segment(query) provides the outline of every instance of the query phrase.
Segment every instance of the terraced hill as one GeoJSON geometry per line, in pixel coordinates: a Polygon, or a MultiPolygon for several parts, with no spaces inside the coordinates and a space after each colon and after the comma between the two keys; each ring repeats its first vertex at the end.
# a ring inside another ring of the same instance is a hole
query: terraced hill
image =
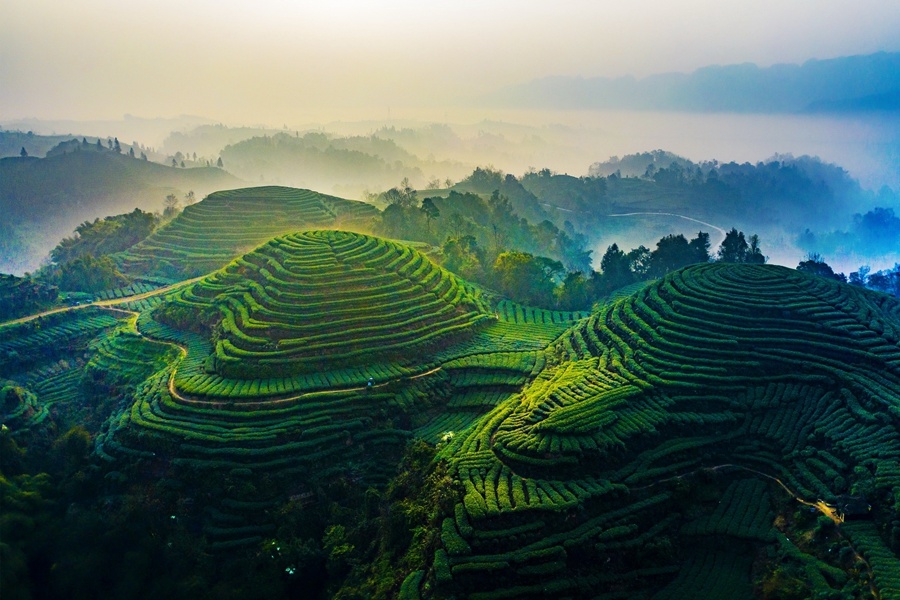
{"type": "Polygon", "coordinates": [[[327,371],[368,363],[428,364],[422,349],[471,335],[478,324],[491,320],[486,303],[454,275],[430,262],[422,253],[403,245],[368,236],[338,231],[314,231],[277,237],[223,269],[178,293],[160,312],[161,318],[174,324],[198,321],[220,321],[213,371],[221,376],[244,379],[261,379],[327,371]]]}
{"type": "Polygon", "coordinates": [[[443,521],[441,544],[428,568],[412,573],[403,588],[404,596],[459,595],[475,598],[548,597],[652,598],[751,597],[754,579],[762,586],[794,581],[811,589],[815,597],[852,598],[866,596],[869,577],[879,598],[900,597],[900,301],[777,266],[707,265],[684,269],[606,308],[570,330],[548,354],[548,363],[521,393],[511,395],[454,440],[441,453],[466,491],[452,514],[443,521]],[[851,521],[841,523],[850,496],[865,508],[851,521]],[[824,555],[812,550],[813,538],[829,549],[824,555]],[[761,553],[778,569],[753,561],[761,553]]]}
{"type": "Polygon", "coordinates": [[[307,190],[275,186],[267,186],[214,192],[197,204],[189,206],[173,221],[117,258],[123,272],[130,274],[153,274],[177,278],[201,275],[222,267],[234,258],[277,235],[315,227],[365,227],[378,210],[366,203],[342,199],[307,190]]]}
{"type": "MultiPolygon", "coordinates": [[[[113,370],[109,358],[119,352],[133,373],[142,366],[129,364],[144,344],[166,342],[181,347],[181,356],[165,366],[147,360],[130,404],[114,416],[97,440],[97,454],[115,468],[134,460],[170,464],[172,478],[188,482],[207,472],[248,481],[289,477],[278,489],[261,496],[231,491],[199,518],[213,551],[257,546],[275,523],[253,507],[281,505],[288,494],[304,497],[337,473],[348,473],[362,485],[382,485],[390,476],[413,430],[434,441],[448,432],[461,432],[501,400],[518,391],[536,369],[544,364],[543,350],[581,315],[528,308],[504,302],[491,306],[485,293],[430,262],[423,254],[409,246],[360,234],[322,230],[279,236],[213,274],[181,289],[155,310],[144,310],[136,320],[137,338],[126,332],[99,341],[89,365],[92,371],[113,370]],[[214,334],[195,325],[217,323],[214,334]]],[[[158,348],[143,349],[161,359],[158,348]]]]}

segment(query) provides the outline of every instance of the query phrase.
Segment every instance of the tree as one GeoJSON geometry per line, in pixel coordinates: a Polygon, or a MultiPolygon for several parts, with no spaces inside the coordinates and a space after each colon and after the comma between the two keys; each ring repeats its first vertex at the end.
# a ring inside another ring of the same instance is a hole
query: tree
{"type": "Polygon", "coordinates": [[[193,190],[189,190],[185,195],[184,200],[185,206],[188,206],[193,204],[197,201],[196,200],[195,194],[193,190]]]}
{"type": "Polygon", "coordinates": [[[846,282],[846,278],[843,273],[836,274],[831,267],[824,260],[820,254],[816,253],[810,253],[805,261],[801,261],[797,266],[797,270],[807,273],[846,282]]]}
{"type": "Polygon", "coordinates": [[[471,220],[464,217],[458,212],[454,212],[449,215],[447,226],[449,227],[450,238],[458,238],[466,234],[470,234],[474,229],[475,225],[471,220]]]}
{"type": "Polygon", "coordinates": [[[718,262],[731,263],[742,263],[746,262],[746,258],[749,248],[745,238],[744,233],[732,228],[726,235],[718,250],[718,262]]]}
{"type": "Polygon", "coordinates": [[[640,245],[639,247],[631,250],[627,255],[630,269],[637,280],[643,280],[648,279],[651,262],[651,252],[647,247],[640,245]]]}
{"type": "Polygon", "coordinates": [[[129,149],[129,153],[128,153],[131,158],[135,158],[135,154],[134,147],[132,147],[129,149]]]}
{"type": "Polygon", "coordinates": [[[404,208],[412,208],[417,204],[416,191],[412,188],[408,177],[404,177],[401,181],[400,195],[402,199],[401,203],[404,208]]]}
{"type": "Polygon", "coordinates": [[[615,243],[608,247],[600,263],[600,269],[602,276],[601,283],[602,289],[598,292],[604,295],[614,290],[634,282],[634,277],[630,267],[630,259],[615,243]]]}
{"type": "Polygon", "coordinates": [[[217,167],[219,168],[223,168],[223,162],[221,157],[219,157],[217,161],[217,167]]]}
{"type": "Polygon", "coordinates": [[[24,147],[25,146],[23,146],[20,151],[20,156],[23,157],[28,157],[28,153],[24,147]]]}
{"type": "Polygon", "coordinates": [[[440,212],[438,208],[435,204],[432,198],[425,198],[422,202],[421,209],[420,209],[425,216],[429,234],[431,231],[431,221],[438,218],[440,216],[440,212]]]}
{"type": "Polygon", "coordinates": [[[96,146],[98,150],[102,150],[103,148],[102,144],[100,139],[98,138],[96,142],[96,146]]]}
{"type": "Polygon", "coordinates": [[[399,203],[390,203],[381,214],[381,225],[379,233],[387,237],[400,238],[406,239],[408,236],[406,235],[410,228],[409,218],[406,212],[399,203]]]}
{"type": "Polygon", "coordinates": [[[89,254],[85,254],[61,266],[59,273],[59,287],[63,290],[73,291],[94,292],[118,287],[126,283],[127,279],[117,270],[111,258],[107,256],[97,258],[89,254]]]}
{"type": "Polygon", "coordinates": [[[467,279],[480,281],[484,279],[484,264],[486,259],[484,250],[478,246],[476,239],[470,235],[465,235],[460,237],[452,238],[448,237],[442,247],[443,260],[442,265],[447,269],[467,279]]]}
{"type": "Polygon", "coordinates": [[[51,261],[59,266],[85,254],[90,254],[97,257],[110,254],[124,250],[144,239],[154,231],[160,221],[158,215],[136,209],[130,213],[84,222],[76,228],[73,236],[64,238],[50,253],[51,261]]]}
{"type": "Polygon", "coordinates": [[[670,234],[660,239],[655,250],[651,254],[648,274],[652,277],[661,277],[671,272],[696,262],[697,254],[696,249],[691,247],[688,241],[682,234],[674,235],[670,234]]]}
{"type": "Polygon", "coordinates": [[[689,246],[693,254],[693,263],[706,263],[710,261],[711,257],[709,252],[711,244],[710,243],[710,237],[708,233],[700,231],[695,238],[689,242],[689,246]]]}
{"type": "Polygon", "coordinates": [[[121,153],[122,149],[119,141],[116,136],[114,143],[114,151],[117,153],[121,153]]]}
{"type": "Polygon", "coordinates": [[[590,308],[591,302],[590,283],[583,273],[579,272],[568,272],[562,284],[556,289],[557,307],[560,310],[586,310],[590,308]]]}
{"type": "Polygon", "coordinates": [[[180,210],[180,202],[175,194],[168,194],[164,201],[163,219],[169,220],[175,217],[180,210]]]}
{"type": "Polygon", "coordinates": [[[850,273],[848,282],[853,285],[856,285],[862,287],[866,287],[869,273],[871,271],[870,266],[864,265],[859,267],[858,271],[850,273]]]}
{"type": "Polygon", "coordinates": [[[177,162],[174,157],[172,160],[172,166],[173,168],[177,168],[177,162]]]}
{"type": "Polygon", "coordinates": [[[749,247],[748,252],[745,258],[748,264],[765,264],[767,261],[767,257],[763,255],[760,247],[759,236],[756,234],[752,234],[749,239],[749,247]]]}
{"type": "Polygon", "coordinates": [[[140,157],[142,160],[147,161],[148,159],[148,158],[145,152],[142,151],[140,157]]]}
{"type": "Polygon", "coordinates": [[[404,198],[400,189],[396,187],[392,187],[381,194],[381,199],[389,205],[395,205],[402,208],[404,203],[404,198]]]}
{"type": "Polygon", "coordinates": [[[509,251],[499,254],[494,264],[495,282],[500,291],[510,297],[524,303],[539,306],[551,306],[553,301],[553,294],[555,286],[554,278],[565,272],[561,263],[545,257],[536,257],[530,254],[516,251],[509,251]]]}

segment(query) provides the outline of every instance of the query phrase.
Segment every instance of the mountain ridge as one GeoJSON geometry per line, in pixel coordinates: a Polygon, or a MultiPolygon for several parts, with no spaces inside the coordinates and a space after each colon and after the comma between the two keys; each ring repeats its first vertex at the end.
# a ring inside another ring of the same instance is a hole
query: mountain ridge
{"type": "Polygon", "coordinates": [[[481,98],[485,104],[529,108],[668,110],[691,112],[788,113],[890,111],[900,109],[900,53],[879,52],[874,54],[848,56],[829,59],[812,59],[801,64],[777,64],[762,68],[753,63],[704,66],[690,73],[667,72],[640,78],[629,76],[615,78],[551,76],[500,89],[481,98]]]}

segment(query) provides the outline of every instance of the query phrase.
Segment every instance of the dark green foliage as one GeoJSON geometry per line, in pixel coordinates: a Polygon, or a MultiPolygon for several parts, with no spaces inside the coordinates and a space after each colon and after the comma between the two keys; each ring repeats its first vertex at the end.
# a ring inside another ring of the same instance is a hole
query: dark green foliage
{"type": "Polygon", "coordinates": [[[98,257],[125,250],[149,236],[159,224],[159,216],[136,209],[131,213],[98,219],[91,222],[86,221],[77,227],[73,236],[64,238],[50,253],[52,261],[58,265],[72,261],[85,254],[89,254],[98,257]]]}
{"type": "Polygon", "coordinates": [[[0,321],[34,313],[52,304],[58,297],[58,288],[45,282],[29,277],[22,278],[11,275],[0,274],[0,321]]]}
{"type": "Polygon", "coordinates": [[[54,279],[58,281],[59,288],[66,291],[95,292],[120,287],[128,282],[127,278],[118,271],[115,264],[109,256],[96,257],[90,254],[84,254],[65,263],[60,266],[54,279]]]}
{"type": "Polygon", "coordinates": [[[495,280],[498,290],[502,293],[530,305],[541,306],[551,306],[553,302],[553,292],[556,286],[555,278],[561,276],[563,269],[561,263],[542,257],[536,257],[527,253],[511,251],[501,253],[497,258],[493,266],[495,280]]]}
{"type": "Polygon", "coordinates": [[[836,274],[833,270],[824,260],[819,254],[811,254],[805,261],[801,261],[797,266],[797,270],[807,273],[831,279],[835,279],[841,281],[846,281],[846,277],[842,274],[836,274]]]}

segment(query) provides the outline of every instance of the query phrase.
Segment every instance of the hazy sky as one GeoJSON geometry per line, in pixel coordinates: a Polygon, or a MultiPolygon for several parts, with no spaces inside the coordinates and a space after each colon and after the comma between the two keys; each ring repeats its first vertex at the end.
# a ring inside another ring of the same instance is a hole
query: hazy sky
{"type": "Polygon", "coordinates": [[[900,49],[900,2],[896,0],[715,0],[517,1],[483,0],[373,2],[365,0],[316,2],[277,0],[159,0],[135,2],[127,0],[10,0],[0,3],[0,121],[23,117],[87,119],[120,118],[125,112],[147,117],[197,114],[232,123],[301,123],[316,119],[385,118],[391,109],[395,118],[418,105],[417,117],[441,119],[458,99],[545,75],[621,76],[692,70],[708,64],[755,62],[761,65],[900,49]]]}

